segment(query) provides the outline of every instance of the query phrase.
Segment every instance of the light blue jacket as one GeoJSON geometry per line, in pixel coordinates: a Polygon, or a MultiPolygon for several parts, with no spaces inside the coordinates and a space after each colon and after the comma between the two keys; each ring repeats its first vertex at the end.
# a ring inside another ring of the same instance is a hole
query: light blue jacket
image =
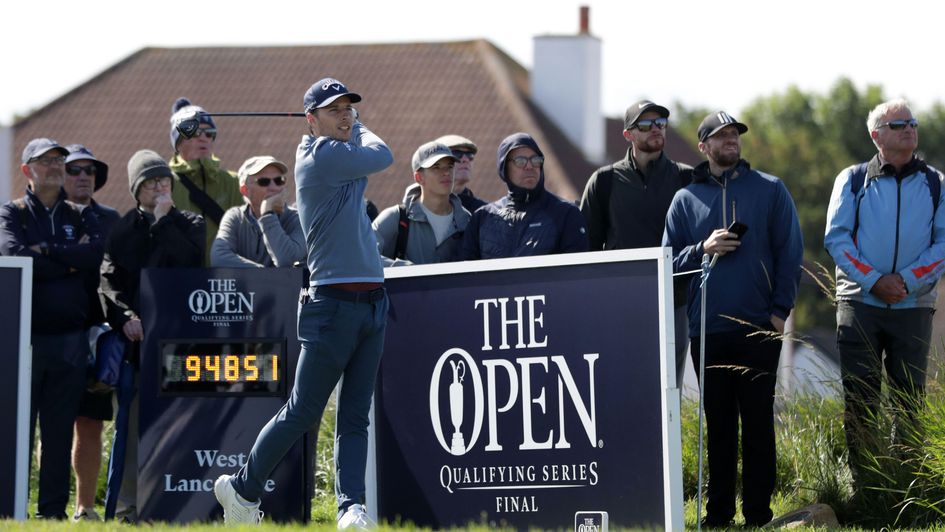
{"type": "Polygon", "coordinates": [[[941,173],[916,158],[903,170],[899,178],[885,174],[878,159],[876,155],[867,165],[866,179],[859,191],[859,218],[856,235],[853,234],[858,200],[851,191],[851,178],[853,167],[845,168],[836,178],[828,209],[824,245],[836,264],[837,299],[859,301],[874,306],[894,308],[934,307],[936,298],[935,284],[945,269],[945,211],[942,193],[936,200],[939,208],[934,208],[925,171],[934,172],[937,179],[942,180],[941,173]],[[905,282],[908,294],[905,299],[893,305],[888,305],[869,292],[882,274],[899,273],[905,282]]]}
{"type": "Polygon", "coordinates": [[[357,121],[353,126],[350,141],[344,142],[324,137],[304,136],[298,148],[295,170],[297,205],[306,243],[311,286],[356,282],[383,282],[383,270],[374,232],[364,207],[364,194],[367,184],[367,175],[384,170],[393,162],[392,153],[384,142],[357,121]]]}

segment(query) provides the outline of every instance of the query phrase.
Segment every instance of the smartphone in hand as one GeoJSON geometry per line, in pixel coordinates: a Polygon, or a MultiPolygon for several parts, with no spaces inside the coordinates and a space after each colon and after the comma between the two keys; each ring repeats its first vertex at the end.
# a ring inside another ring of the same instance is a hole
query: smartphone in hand
{"type": "Polygon", "coordinates": [[[742,223],[737,221],[733,221],[727,229],[727,231],[736,234],[736,239],[740,240],[748,230],[748,226],[742,223]]]}

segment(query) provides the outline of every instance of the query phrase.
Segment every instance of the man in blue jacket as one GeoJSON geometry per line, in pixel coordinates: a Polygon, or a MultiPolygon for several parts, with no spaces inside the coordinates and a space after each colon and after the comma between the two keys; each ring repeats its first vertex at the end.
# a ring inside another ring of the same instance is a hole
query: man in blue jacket
{"type": "MultiPolygon", "coordinates": [[[[705,344],[704,407],[707,420],[709,477],[706,526],[729,527],[734,517],[739,425],[741,419],[743,514],[747,526],[760,526],[773,518],[769,502],[775,486],[776,462],[773,404],[781,343],[778,337],[793,306],[801,273],[803,244],[794,202],[781,180],[751,168],[740,156],[740,138],[749,128],[722,111],[708,115],[698,127],[699,149],[709,159],[694,169],[692,184],[676,193],[668,212],[663,244],[672,247],[675,272],[697,270],[707,254],[715,264],[708,285],[705,321],[705,344]],[[747,227],[747,231],[732,232],[727,228],[736,221],[747,227]],[[767,330],[770,334],[750,334],[767,330]]],[[[700,280],[697,275],[690,283],[688,294],[688,315],[694,367],[699,368],[701,311],[700,280]]]]}
{"type": "Polygon", "coordinates": [[[224,511],[225,523],[261,523],[260,499],[271,472],[296,440],[319,422],[329,397],[338,384],[335,448],[337,514],[338,528],[365,527],[370,524],[365,508],[368,416],[383,346],[389,303],[383,285],[383,270],[375,236],[363,202],[369,174],[380,172],[393,162],[392,152],[382,140],[359,122],[353,104],[362,100],[337,79],[325,78],[312,85],[304,96],[304,107],[311,134],[304,136],[297,150],[295,175],[299,215],[308,248],[310,283],[299,309],[298,334],[302,343],[295,383],[288,401],[260,432],[244,467],[235,475],[220,475],[213,490],[224,511]]]}
{"type": "Polygon", "coordinates": [[[907,416],[915,409],[924,389],[936,294],[936,284],[945,269],[945,211],[942,207],[941,174],[914,155],[918,142],[918,124],[904,99],[879,104],[868,116],[867,127],[878,152],[869,162],[844,169],[836,178],[827,215],[825,245],[836,264],[837,332],[845,399],[844,423],[851,467],[855,480],[861,480],[861,453],[878,443],[881,435],[870,424],[879,407],[883,367],[892,390],[890,395],[907,416]]]}
{"type": "Polygon", "coordinates": [[[70,484],[70,453],[73,435],[73,425],[86,383],[86,369],[89,349],[87,331],[91,308],[90,280],[96,276],[103,256],[103,240],[98,219],[92,209],[82,209],[68,201],[63,189],[65,162],[69,152],[54,140],[39,138],[31,140],[23,151],[21,170],[29,184],[25,196],[4,204],[0,210],[0,255],[30,257],[33,261],[32,316],[31,326],[32,358],[30,418],[30,445],[32,449],[37,418],[40,425],[41,449],[37,517],[65,520],[70,484]]]}
{"type": "Polygon", "coordinates": [[[506,196],[477,210],[467,226],[464,239],[462,256],[464,260],[528,256],[588,251],[589,245],[585,221],[579,209],[575,206],[546,191],[544,187],[544,155],[533,138],[525,133],[515,133],[505,138],[497,149],[497,173],[510,190],[506,196]]]}

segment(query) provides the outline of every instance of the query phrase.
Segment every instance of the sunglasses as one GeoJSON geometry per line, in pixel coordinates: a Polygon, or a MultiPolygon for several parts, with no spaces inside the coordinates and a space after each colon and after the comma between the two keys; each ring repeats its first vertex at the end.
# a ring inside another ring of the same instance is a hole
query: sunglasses
{"type": "Polygon", "coordinates": [[[202,134],[207,137],[211,140],[215,140],[217,136],[217,128],[199,128],[184,131],[179,129],[184,136],[188,139],[198,137],[202,134]]]}
{"type": "Polygon", "coordinates": [[[534,168],[541,167],[544,161],[544,157],[539,155],[535,155],[530,157],[520,156],[514,157],[510,159],[515,166],[519,168],[524,168],[529,161],[534,168]]]}
{"type": "Polygon", "coordinates": [[[648,132],[655,126],[656,128],[661,130],[666,128],[668,124],[668,119],[660,117],[655,119],[639,120],[634,127],[642,132],[648,132]]]}
{"type": "Polygon", "coordinates": [[[462,161],[463,157],[465,157],[470,161],[474,161],[476,154],[472,152],[459,150],[451,150],[453,157],[458,161],[462,161]]]}
{"type": "Polygon", "coordinates": [[[270,178],[266,177],[256,178],[255,181],[256,184],[262,187],[268,187],[272,181],[278,186],[284,186],[286,183],[286,178],[283,176],[276,176],[278,177],[270,178]]]}
{"type": "Polygon", "coordinates": [[[71,176],[78,176],[83,172],[90,177],[94,177],[96,174],[96,167],[93,165],[84,166],[80,165],[66,165],[66,173],[71,176]]]}
{"type": "Polygon", "coordinates": [[[913,118],[906,120],[894,120],[880,125],[876,128],[888,127],[892,130],[901,130],[908,126],[912,128],[912,129],[916,129],[919,125],[917,119],[913,118]]]}

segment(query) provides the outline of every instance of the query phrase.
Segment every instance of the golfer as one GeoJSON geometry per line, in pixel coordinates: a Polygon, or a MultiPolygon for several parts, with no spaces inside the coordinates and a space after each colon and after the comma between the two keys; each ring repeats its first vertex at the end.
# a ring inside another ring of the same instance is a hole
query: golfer
{"type": "Polygon", "coordinates": [[[383,170],[394,161],[387,145],[358,121],[352,105],[363,99],[339,81],[328,77],[312,85],[304,96],[304,110],[311,134],[304,136],[297,150],[295,173],[298,208],[307,246],[307,264],[310,271],[310,286],[301,299],[297,332],[302,343],[295,383],[288,401],[261,430],[244,466],[236,475],[222,475],[215,481],[214,492],[223,509],[226,524],[261,523],[260,499],[268,477],[282,457],[301,435],[319,423],[328,398],[340,379],[335,438],[336,489],[339,528],[365,528],[371,525],[364,507],[368,414],[383,346],[388,300],[383,285],[383,271],[374,233],[364,208],[364,194],[368,175],[383,170]]]}

